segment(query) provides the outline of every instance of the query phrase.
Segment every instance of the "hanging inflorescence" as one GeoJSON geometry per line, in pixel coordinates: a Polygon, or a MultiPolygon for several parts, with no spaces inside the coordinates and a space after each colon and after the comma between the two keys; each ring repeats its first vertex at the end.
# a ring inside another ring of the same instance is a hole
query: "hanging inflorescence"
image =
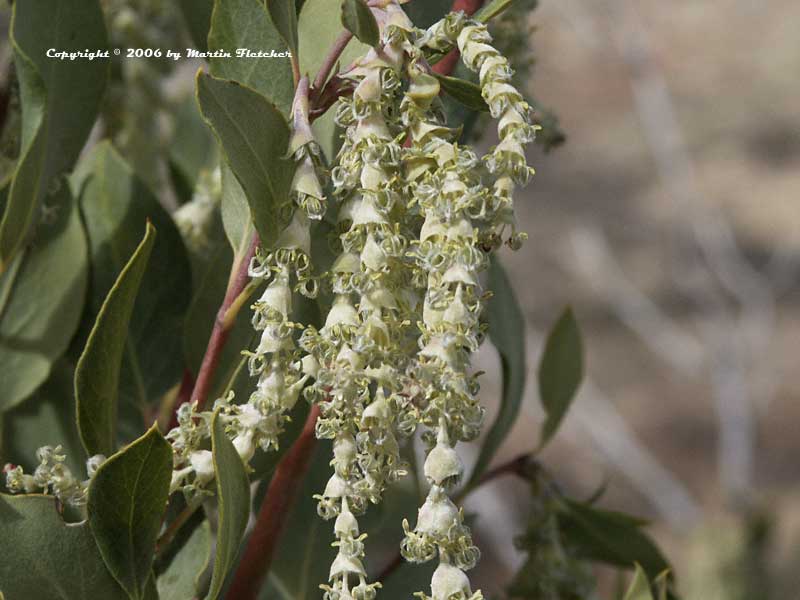
{"type": "MultiPolygon", "coordinates": [[[[248,464],[257,449],[273,450],[300,395],[320,409],[315,436],[332,441],[331,477],[316,497],[320,517],[334,520],[337,553],[324,589],[326,600],[372,600],[381,584],[368,582],[364,562],[364,538],[356,518],[380,500],[387,487],[407,472],[400,453],[400,442],[420,428],[427,451],[423,474],[431,486],[414,525],[403,522],[402,556],[413,563],[439,559],[426,600],[477,600],[466,575],[480,557],[462,512],[449,497],[465,471],[455,444],[477,438],[485,413],[478,400],[479,383],[470,370],[470,355],[478,349],[486,329],[480,318],[487,296],[479,283],[490,253],[504,243],[516,250],[526,236],[516,230],[512,199],[515,186],[525,184],[533,172],[525,160],[524,146],[533,140],[536,127],[530,124],[529,107],[511,83],[512,71],[506,59],[493,47],[485,25],[453,12],[425,31],[415,28],[397,2],[388,0],[374,9],[382,41],[341,76],[353,85],[352,97],[339,99],[334,119],[343,130],[343,143],[330,171],[326,171],[309,123],[308,81],[302,80],[293,106],[290,154],[296,166],[284,227],[272,248],[259,250],[249,267],[249,275],[268,284],[253,306],[252,327],[261,334],[257,347],[246,354],[256,390],[243,402],[235,403],[232,394],[217,400],[211,412],[186,403],[177,410],[178,426],[167,434],[174,451],[172,490],[191,495],[208,493],[214,472],[209,442],[212,412],[217,410],[239,455],[248,464]],[[457,47],[466,66],[477,74],[482,95],[497,126],[499,143],[484,156],[458,141],[460,131],[447,125],[439,96],[440,85],[425,57],[432,52],[443,53],[457,47]],[[326,272],[315,273],[311,254],[311,226],[325,218],[334,222],[335,260],[326,272]],[[295,294],[331,299],[322,327],[294,322],[295,294]]],[[[12,492],[50,487],[68,501],[81,502],[86,488],[69,478],[46,477],[25,475],[18,467],[7,474],[12,492]]],[[[60,468],[56,453],[50,452],[42,463],[60,468]]]]}

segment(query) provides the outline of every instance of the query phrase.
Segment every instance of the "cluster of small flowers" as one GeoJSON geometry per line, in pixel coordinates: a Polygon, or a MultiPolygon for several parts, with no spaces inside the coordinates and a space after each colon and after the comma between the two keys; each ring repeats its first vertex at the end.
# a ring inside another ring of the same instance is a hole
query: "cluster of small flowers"
{"type": "MultiPolygon", "coordinates": [[[[215,474],[209,445],[211,414],[217,410],[240,456],[248,464],[257,449],[276,449],[284,424],[301,393],[320,408],[315,435],[333,442],[332,476],[317,498],[321,517],[334,520],[337,553],[325,589],[325,600],[374,600],[379,583],[368,583],[364,564],[364,538],[355,519],[407,470],[400,456],[400,439],[410,437],[420,425],[428,451],[423,472],[431,487],[413,528],[405,521],[401,554],[412,563],[440,559],[431,583],[431,596],[418,592],[422,600],[481,600],[481,592],[472,592],[466,573],[480,558],[460,510],[448,496],[465,470],[454,445],[478,437],[484,412],[477,398],[478,378],[470,373],[470,357],[485,335],[480,316],[486,296],[480,285],[480,273],[488,267],[488,253],[504,242],[516,249],[526,237],[515,230],[512,190],[531,176],[522,148],[535,137],[528,106],[510,82],[512,72],[506,59],[493,48],[485,26],[454,12],[425,31],[415,28],[396,0],[370,3],[381,31],[381,43],[341,76],[354,83],[353,96],[339,100],[335,122],[344,129],[343,144],[329,176],[336,205],[337,256],[327,273],[314,276],[311,261],[311,223],[329,212],[321,179],[320,152],[309,125],[308,79],[301,80],[293,108],[290,155],[297,164],[284,228],[271,250],[259,251],[249,266],[249,275],[268,284],[254,307],[252,324],[262,337],[247,361],[257,387],[245,403],[235,404],[231,394],[214,402],[213,411],[199,411],[193,403],[179,407],[176,427],[167,434],[175,452],[171,491],[205,494],[215,474]],[[459,131],[447,127],[439,97],[440,87],[425,58],[425,49],[445,52],[457,46],[467,67],[478,73],[482,94],[498,127],[499,142],[484,158],[457,142],[459,131]],[[315,297],[321,284],[333,297],[322,328],[293,322],[293,294],[315,297]]],[[[8,474],[11,490],[28,491],[32,484],[20,470],[8,474]]],[[[56,486],[51,475],[42,468],[39,487],[56,486]]],[[[57,489],[73,489],[66,477],[57,489]]]]}
{"type": "Polygon", "coordinates": [[[214,476],[212,454],[207,448],[213,412],[219,410],[226,431],[245,464],[249,463],[257,448],[267,451],[278,447],[278,439],[288,418],[286,414],[293,408],[308,378],[304,372],[294,333],[303,326],[291,321],[293,293],[298,292],[311,297],[317,294],[317,281],[311,274],[310,247],[310,220],[320,220],[325,211],[325,199],[318,176],[319,149],[310,130],[307,96],[299,93],[293,107],[293,136],[290,143],[290,154],[297,164],[292,186],[291,216],[271,251],[257,253],[249,266],[249,276],[269,282],[262,295],[253,305],[252,323],[255,330],[262,333],[255,351],[247,352],[249,373],[257,379],[256,388],[246,403],[236,404],[232,393],[216,401],[211,411],[198,411],[194,404],[183,404],[177,411],[178,426],[166,434],[173,447],[174,468],[171,491],[181,490],[188,495],[208,493],[207,486],[214,476]]]}
{"type": "Polygon", "coordinates": [[[62,446],[45,446],[37,449],[36,456],[39,464],[32,474],[26,474],[21,466],[5,465],[3,471],[6,476],[6,487],[10,493],[40,493],[53,495],[64,504],[79,508],[85,506],[87,489],[92,478],[99,467],[107,458],[102,455],[96,455],[89,458],[86,463],[88,480],[78,480],[65,463],[66,455],[62,454],[62,446]]]}

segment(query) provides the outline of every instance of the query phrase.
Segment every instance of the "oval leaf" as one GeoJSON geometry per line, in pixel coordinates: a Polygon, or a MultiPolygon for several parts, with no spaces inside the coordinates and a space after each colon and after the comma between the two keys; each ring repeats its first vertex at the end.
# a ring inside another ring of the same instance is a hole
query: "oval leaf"
{"type": "Polygon", "coordinates": [[[232,55],[210,59],[210,70],[215,77],[232,80],[248,86],[275,104],[285,116],[289,114],[294,94],[294,89],[291,62],[288,56],[289,48],[273,22],[262,0],[216,0],[208,40],[209,50],[220,50],[232,55]],[[235,55],[236,49],[244,49],[256,52],[288,53],[284,56],[248,57],[235,55]]]}
{"type": "Polygon", "coordinates": [[[120,274],[105,300],[77,365],[75,377],[75,389],[77,421],[82,442],[88,454],[112,454],[116,445],[116,421],[119,375],[128,334],[128,329],[135,301],[155,239],[155,229],[148,222],[144,238],[120,274]]]}
{"type": "Polygon", "coordinates": [[[187,27],[190,36],[195,47],[202,52],[208,49],[207,42],[210,26],[212,13],[214,5],[214,0],[179,0],[178,5],[187,27]]]}
{"type": "Polygon", "coordinates": [[[184,316],[189,304],[192,282],[191,269],[186,248],[176,225],[144,182],[135,175],[128,164],[108,142],[101,142],[79,165],[80,170],[73,178],[75,186],[80,189],[80,203],[88,235],[91,258],[89,309],[85,315],[80,337],[73,346],[80,349],[120,271],[125,267],[125,262],[136,250],[145,232],[147,221],[151,222],[158,232],[131,316],[119,379],[119,439],[126,442],[136,439],[150,423],[143,420],[143,415],[151,412],[156,402],[179,381],[184,368],[181,343],[184,316]]]}
{"type": "Polygon", "coordinates": [[[71,197],[67,184],[63,184],[59,193],[48,200],[48,205],[54,220],[39,225],[35,237],[35,243],[15,258],[10,269],[0,276],[0,368],[3,384],[0,394],[0,412],[17,405],[34,392],[49,376],[53,364],[65,351],[78,326],[84,305],[88,275],[87,243],[76,204],[71,197]]]}
{"type": "Polygon", "coordinates": [[[227,574],[235,562],[249,517],[250,509],[250,494],[249,483],[244,465],[234,446],[225,433],[223,424],[217,410],[212,419],[212,449],[218,501],[218,526],[216,552],[210,589],[206,600],[215,600],[220,596],[227,574]]]}
{"type": "Polygon", "coordinates": [[[379,29],[374,16],[364,0],[343,0],[341,11],[341,20],[344,27],[352,33],[360,41],[370,46],[377,46],[380,40],[379,29]]]}
{"type": "Polygon", "coordinates": [[[484,5],[474,16],[475,19],[480,22],[485,23],[496,17],[510,7],[515,0],[492,0],[484,5]]]}
{"type": "Polygon", "coordinates": [[[470,110],[482,112],[488,112],[489,109],[481,93],[480,87],[474,83],[455,77],[434,73],[441,86],[442,90],[458,102],[470,110]]]}
{"type": "Polygon", "coordinates": [[[647,576],[647,575],[639,564],[635,564],[635,573],[630,585],[624,597],[624,600],[654,600],[651,591],[647,576]]]}
{"type": "Polygon", "coordinates": [[[9,462],[21,465],[29,472],[33,472],[38,465],[36,458],[36,450],[43,446],[61,446],[66,457],[65,464],[75,473],[83,473],[85,454],[76,427],[73,393],[74,367],[66,360],[55,363],[50,377],[26,402],[3,414],[0,454],[0,462],[9,462]]]}
{"type": "Polygon", "coordinates": [[[66,600],[91,598],[114,600],[125,599],[126,595],[108,571],[99,552],[88,523],[67,525],[58,514],[54,497],[42,495],[11,496],[0,493],[0,585],[7,599],[66,600]]]}
{"type": "Polygon", "coordinates": [[[558,521],[561,532],[581,558],[597,561],[624,568],[630,568],[636,563],[640,564],[650,578],[654,578],[669,569],[669,565],[659,549],[643,529],[646,522],[622,513],[594,508],[588,505],[565,499],[559,506],[558,521]]]}
{"type": "Polygon", "coordinates": [[[10,34],[19,81],[22,107],[22,144],[18,166],[13,178],[5,211],[0,226],[0,274],[7,269],[14,255],[28,240],[40,213],[42,201],[58,183],[58,177],[72,167],[92,128],[108,75],[108,60],[58,60],[45,55],[50,48],[68,52],[89,48],[101,50],[107,47],[105,27],[101,10],[97,0],[74,1],[68,0],[42,0],[35,2],[14,2],[10,34]]]}
{"type": "Polygon", "coordinates": [[[197,77],[197,94],[202,114],[219,139],[233,173],[241,184],[247,197],[255,226],[264,247],[270,247],[286,223],[285,206],[289,200],[289,189],[294,168],[292,162],[286,159],[289,136],[289,128],[285,119],[275,106],[257,92],[232,81],[217,79],[201,72],[197,77]]]}
{"type": "Polygon", "coordinates": [[[472,486],[480,479],[515,422],[521,406],[526,376],[525,324],[524,317],[509,280],[501,264],[493,259],[490,263],[488,288],[494,293],[488,304],[487,311],[489,326],[489,337],[500,355],[502,370],[502,398],[499,412],[486,437],[472,473],[468,487],[472,486]]]}
{"type": "Polygon", "coordinates": [[[543,447],[554,435],[567,411],[583,378],[583,351],[580,333],[572,312],[568,307],[564,312],[548,335],[539,367],[538,376],[540,398],[546,414],[546,418],[541,429],[539,448],[543,447]]]}
{"type": "Polygon", "coordinates": [[[295,0],[267,0],[267,6],[272,22],[286,43],[290,51],[295,55],[297,54],[298,45],[297,18],[297,9],[295,0]]]}
{"type": "Polygon", "coordinates": [[[189,538],[174,557],[167,568],[157,579],[157,589],[160,600],[184,600],[197,597],[199,579],[210,563],[211,543],[211,535],[208,521],[204,520],[201,524],[194,529],[189,538]]]}
{"type": "Polygon", "coordinates": [[[166,507],[172,470],[172,448],[154,425],[147,433],[111,457],[99,467],[91,483],[88,494],[88,520],[97,545],[110,572],[132,599],[145,598],[147,585],[150,579],[156,541],[166,507]]]}

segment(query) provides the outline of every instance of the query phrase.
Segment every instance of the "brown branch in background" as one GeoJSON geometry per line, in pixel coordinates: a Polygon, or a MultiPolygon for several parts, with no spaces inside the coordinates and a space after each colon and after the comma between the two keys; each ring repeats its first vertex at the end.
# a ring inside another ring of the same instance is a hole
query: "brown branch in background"
{"type": "MultiPolygon", "coordinates": [[[[458,49],[453,49],[438,62],[432,66],[433,71],[441,75],[448,75],[452,73],[457,65],[460,55],[458,49]]],[[[451,8],[451,12],[457,12],[462,11],[468,15],[472,15],[478,11],[483,5],[483,0],[454,0],[453,4],[451,8]]]]}
{"type": "Polygon", "coordinates": [[[319,414],[319,406],[315,405],[311,409],[302,431],[292,446],[278,464],[259,511],[256,523],[227,595],[228,599],[249,600],[257,598],[268,571],[287,516],[307,471],[316,441],[315,432],[316,421],[319,414]]]}
{"type": "Polygon", "coordinates": [[[249,282],[248,270],[250,261],[254,255],[259,243],[258,235],[254,233],[249,249],[234,266],[225,296],[218,312],[191,396],[191,401],[196,404],[198,410],[202,409],[205,405],[222,352],[235,319],[229,313],[232,307],[239,308],[242,303],[237,301],[249,282]]]}
{"type": "MultiPolygon", "coordinates": [[[[524,453],[507,462],[500,465],[495,468],[488,471],[472,486],[463,488],[454,499],[455,504],[460,504],[466,496],[483,485],[503,475],[516,475],[522,478],[530,478],[540,469],[540,465],[533,457],[532,453],[524,453]]],[[[398,568],[403,564],[403,559],[399,552],[393,558],[383,569],[376,579],[376,581],[384,581],[398,568]]]]}

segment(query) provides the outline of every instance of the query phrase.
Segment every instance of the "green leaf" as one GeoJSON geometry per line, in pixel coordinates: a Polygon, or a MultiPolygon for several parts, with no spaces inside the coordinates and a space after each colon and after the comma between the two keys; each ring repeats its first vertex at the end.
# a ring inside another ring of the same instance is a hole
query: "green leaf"
{"type": "Polygon", "coordinates": [[[492,0],[486,4],[477,12],[475,14],[473,18],[479,22],[486,23],[496,17],[507,9],[513,4],[515,0],[492,0]]]}
{"type": "Polygon", "coordinates": [[[77,422],[82,442],[89,455],[100,454],[111,455],[116,447],[116,423],[119,376],[134,304],[155,239],[155,229],[148,223],[145,236],[112,287],[99,313],[77,366],[75,376],[75,387],[77,422]]]}
{"type": "Polygon", "coordinates": [[[231,57],[210,59],[211,74],[218,78],[236,81],[258,92],[277,106],[285,116],[289,114],[294,94],[294,88],[290,57],[236,57],[235,49],[248,49],[255,52],[289,52],[288,46],[271,19],[263,0],[216,0],[208,39],[210,50],[222,50],[232,53],[231,57]]]}
{"type": "Polygon", "coordinates": [[[380,40],[379,28],[374,16],[364,0],[342,0],[341,16],[342,24],[360,41],[370,46],[377,46],[380,40]]]}
{"type": "MultiPolygon", "coordinates": [[[[309,74],[312,79],[317,73],[331,46],[342,31],[342,26],[339,13],[335,8],[334,0],[306,0],[300,12],[298,21],[300,74],[309,74]]],[[[313,122],[312,128],[328,161],[332,162],[338,146],[337,129],[334,121],[335,105],[313,122]]],[[[342,53],[339,63],[344,69],[369,51],[370,47],[362,43],[356,38],[352,38],[342,53]]]]}
{"type": "Polygon", "coordinates": [[[150,190],[108,142],[97,144],[89,156],[82,160],[74,179],[81,190],[80,202],[89,239],[91,258],[90,310],[84,316],[83,336],[77,345],[79,349],[105,298],[128,257],[135,251],[144,233],[149,220],[159,233],[152,250],[152,258],[147,269],[132,313],[120,376],[119,393],[120,439],[128,442],[138,437],[149,424],[144,422],[142,415],[150,412],[155,403],[180,380],[184,367],[182,352],[183,318],[190,302],[191,268],[184,243],[173,221],[150,190]]]}
{"type": "MultiPolygon", "coordinates": [[[[334,9],[334,0],[306,0],[301,9],[298,20],[299,50],[301,73],[308,74],[313,78],[325,59],[330,48],[342,31],[341,14],[334,9]]],[[[364,55],[369,51],[370,47],[353,38],[346,46],[340,57],[339,63],[344,69],[358,58],[364,55]]]]}
{"type": "Polygon", "coordinates": [[[269,13],[273,23],[291,52],[296,56],[298,51],[297,7],[294,0],[266,0],[269,13]]]}
{"type": "Polygon", "coordinates": [[[402,6],[416,27],[426,29],[442,18],[450,12],[453,4],[452,0],[415,0],[402,6]]]}
{"type": "Polygon", "coordinates": [[[634,563],[639,563],[651,579],[669,569],[669,564],[653,541],[642,529],[646,522],[622,513],[598,509],[578,502],[565,499],[559,505],[558,520],[561,533],[575,549],[577,555],[582,558],[605,563],[624,568],[631,568],[634,563]]]}
{"type": "Polygon", "coordinates": [[[441,86],[443,91],[449,95],[459,103],[471,110],[481,112],[488,112],[489,109],[481,93],[480,87],[474,83],[458,78],[434,73],[441,86]]]}
{"type": "Polygon", "coordinates": [[[638,562],[635,566],[635,573],[630,585],[625,595],[624,600],[654,600],[650,588],[647,575],[638,562]]]}
{"type": "Polygon", "coordinates": [[[195,189],[199,175],[203,170],[213,168],[217,157],[215,140],[201,116],[193,94],[188,94],[178,105],[174,113],[175,123],[175,133],[168,149],[169,163],[176,189],[183,202],[189,201],[195,189]]]}
{"type": "Polygon", "coordinates": [[[515,422],[521,406],[526,376],[525,321],[511,284],[500,262],[494,259],[490,263],[488,288],[494,293],[487,306],[487,316],[489,324],[489,336],[501,358],[503,387],[500,410],[485,439],[471,476],[468,487],[474,485],[485,471],[515,422]]]}
{"type": "Polygon", "coordinates": [[[41,0],[36,2],[14,2],[10,34],[21,95],[22,111],[22,142],[19,162],[11,184],[8,200],[0,226],[0,273],[6,270],[15,254],[29,240],[40,213],[42,201],[60,184],[59,176],[72,167],[92,128],[108,75],[108,60],[58,60],[45,54],[51,48],[67,52],[89,48],[101,50],[107,46],[103,16],[97,1],[41,0]]]}
{"type": "Polygon", "coordinates": [[[234,82],[218,79],[200,72],[197,77],[198,99],[202,114],[219,139],[231,168],[246,194],[255,225],[263,246],[269,248],[287,222],[287,207],[289,203],[289,189],[294,166],[286,157],[289,138],[289,128],[285,119],[274,105],[255,91],[234,82]]]}
{"type": "Polygon", "coordinates": [[[172,448],[158,430],[156,424],[147,433],[109,458],[97,470],[88,491],[88,520],[97,545],[110,572],[133,600],[145,598],[145,590],[150,578],[156,541],[166,507],[172,470],[172,448]]]}
{"type": "Polygon", "coordinates": [[[214,7],[214,0],[179,0],[178,4],[195,48],[201,51],[205,51],[209,48],[207,42],[211,21],[212,12],[214,7]]]}
{"type": "Polygon", "coordinates": [[[250,496],[249,483],[244,465],[235,448],[225,433],[224,427],[217,410],[212,419],[212,449],[218,501],[218,519],[217,544],[210,590],[206,600],[216,600],[222,591],[226,576],[236,560],[240,544],[249,518],[250,506],[250,496]]]}
{"type": "Polygon", "coordinates": [[[572,312],[568,307],[563,313],[551,331],[546,341],[538,372],[539,393],[546,415],[540,434],[539,448],[543,447],[552,437],[557,430],[573,399],[583,377],[583,351],[580,333],[572,312]]]}
{"type": "Polygon", "coordinates": [[[58,193],[50,198],[48,210],[55,220],[44,222],[37,227],[34,244],[16,256],[8,270],[0,276],[0,371],[3,383],[0,393],[0,412],[12,408],[29,396],[48,378],[53,364],[65,351],[78,326],[85,300],[88,275],[87,244],[77,207],[66,184],[62,184],[58,193]]]}
{"type": "Polygon", "coordinates": [[[108,571],[99,552],[88,523],[67,525],[57,513],[55,498],[43,495],[29,495],[11,496],[0,493],[0,567],[0,584],[7,599],[64,600],[87,599],[119,600],[127,597],[108,571]]]}
{"type": "Polygon", "coordinates": [[[224,230],[234,252],[238,255],[243,255],[249,243],[253,228],[249,205],[245,192],[228,165],[223,161],[221,165],[221,185],[222,189],[221,204],[221,212],[224,230]]]}
{"type": "Polygon", "coordinates": [[[210,563],[211,553],[211,535],[208,521],[204,520],[191,534],[189,538],[172,560],[164,572],[157,578],[157,590],[161,600],[185,600],[198,597],[199,579],[205,571],[210,563]]]}
{"type": "Polygon", "coordinates": [[[43,446],[62,446],[66,459],[66,465],[75,473],[82,473],[85,469],[85,454],[76,428],[73,389],[74,367],[63,360],[55,363],[50,377],[27,401],[5,413],[2,422],[2,448],[0,448],[0,465],[9,462],[22,465],[27,472],[33,472],[38,465],[35,455],[36,450],[43,446]]]}

